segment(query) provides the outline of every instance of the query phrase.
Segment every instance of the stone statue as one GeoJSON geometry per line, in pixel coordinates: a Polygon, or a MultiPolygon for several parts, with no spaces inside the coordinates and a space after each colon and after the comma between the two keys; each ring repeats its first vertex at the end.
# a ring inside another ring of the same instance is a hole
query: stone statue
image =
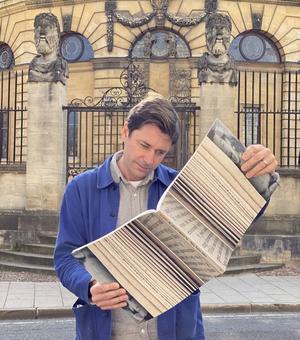
{"type": "Polygon", "coordinates": [[[35,17],[34,26],[34,33],[35,43],[38,54],[30,63],[29,67],[28,82],[62,82],[65,86],[68,76],[68,66],[66,61],[59,55],[59,47],[60,29],[58,19],[52,13],[41,13],[35,17]]]}
{"type": "Polygon", "coordinates": [[[169,56],[171,56],[176,57],[177,55],[177,44],[175,35],[172,33],[168,33],[167,40],[167,41],[169,48],[169,54],[168,52],[169,56]]]}
{"type": "Polygon", "coordinates": [[[144,49],[144,55],[147,57],[151,57],[152,53],[152,47],[155,41],[155,37],[154,36],[153,37],[151,32],[147,32],[144,37],[144,46],[143,51],[144,49]]]}
{"type": "Polygon", "coordinates": [[[237,83],[237,74],[234,62],[228,52],[230,41],[232,25],[229,16],[217,13],[213,13],[209,17],[206,23],[206,44],[209,52],[205,52],[200,58],[198,64],[198,80],[200,85],[203,83],[228,83],[234,87],[237,83]]]}

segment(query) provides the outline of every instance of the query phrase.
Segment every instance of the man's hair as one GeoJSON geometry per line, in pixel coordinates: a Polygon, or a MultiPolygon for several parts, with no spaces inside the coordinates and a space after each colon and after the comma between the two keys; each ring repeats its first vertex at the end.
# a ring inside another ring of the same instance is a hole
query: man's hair
{"type": "Polygon", "coordinates": [[[157,94],[153,94],[144,99],[132,108],[129,113],[127,119],[128,125],[129,135],[136,129],[140,128],[147,124],[153,124],[157,126],[161,131],[169,136],[173,145],[177,142],[179,135],[179,120],[178,115],[171,103],[162,96],[157,94]]]}

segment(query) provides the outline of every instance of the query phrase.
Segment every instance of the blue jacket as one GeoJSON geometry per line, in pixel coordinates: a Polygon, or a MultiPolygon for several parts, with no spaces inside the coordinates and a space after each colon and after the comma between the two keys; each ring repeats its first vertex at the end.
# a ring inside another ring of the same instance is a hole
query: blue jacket
{"type": "MultiPolygon", "coordinates": [[[[95,305],[89,305],[88,286],[92,276],[84,268],[71,254],[74,249],[101,237],[116,228],[120,196],[119,187],[113,180],[110,171],[110,158],[103,163],[100,167],[86,172],[74,178],[67,187],[64,196],[61,209],[59,230],[54,257],[55,269],[63,285],[79,297],[73,308],[76,319],[76,340],[109,340],[111,332],[111,311],[103,311],[95,305]]],[[[173,308],[158,317],[157,323],[158,327],[158,335],[160,340],[205,340],[198,291],[173,308]]],[[[155,209],[161,196],[178,173],[174,170],[160,164],[155,171],[154,179],[149,189],[148,202],[148,209],[155,209]]]]}

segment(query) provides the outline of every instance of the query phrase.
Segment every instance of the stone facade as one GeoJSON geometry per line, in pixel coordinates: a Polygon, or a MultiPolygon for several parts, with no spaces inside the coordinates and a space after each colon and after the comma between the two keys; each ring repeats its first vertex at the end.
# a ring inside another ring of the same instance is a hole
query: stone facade
{"type": "MultiPolygon", "coordinates": [[[[133,49],[146,32],[166,31],[175,34],[182,39],[182,47],[187,46],[188,57],[181,58],[173,52],[164,58],[140,58],[139,62],[145,65],[147,85],[166,96],[175,94],[173,75],[176,69],[189,76],[184,82],[193,103],[201,107],[201,113],[202,134],[213,119],[216,107],[223,113],[222,117],[234,131],[236,126],[236,117],[233,113],[236,106],[237,98],[233,88],[229,88],[222,100],[213,84],[205,88],[198,84],[198,60],[207,51],[205,35],[205,0],[194,1],[186,0],[177,0],[167,1],[168,6],[159,10],[148,0],[121,0],[111,1],[85,0],[67,1],[11,0],[0,3],[0,41],[9,45],[14,53],[14,70],[25,70],[25,81],[28,66],[36,52],[34,42],[34,17],[42,12],[50,12],[57,16],[61,29],[66,33],[74,32],[82,35],[88,40],[93,51],[93,58],[85,61],[69,63],[69,78],[67,88],[67,103],[76,98],[84,98],[88,96],[99,99],[105,91],[114,86],[120,86],[120,74],[124,68],[133,49]],[[119,19],[113,15],[111,5],[119,15],[119,19]],[[127,19],[128,25],[123,24],[127,19]]],[[[281,1],[275,0],[251,1],[219,0],[217,11],[230,17],[232,24],[231,39],[236,38],[239,34],[253,30],[264,35],[274,43],[280,56],[281,63],[237,62],[237,67],[253,71],[299,70],[300,52],[300,14],[298,1],[281,1]]],[[[300,216],[300,203],[299,177],[295,178],[288,170],[283,176],[281,187],[274,197],[267,211],[268,216],[288,213],[295,216],[300,216]]],[[[0,198],[0,210],[18,209],[26,209],[26,175],[14,172],[6,173],[0,172],[0,185],[3,193],[0,198]]],[[[28,105],[28,89],[25,84],[24,93],[24,104],[28,105]]],[[[40,176],[41,172],[31,172],[31,184],[35,182],[34,176],[40,176]]],[[[59,201],[52,204],[54,210],[58,211],[59,201]]],[[[66,162],[63,157],[57,162],[66,162]]],[[[262,93],[266,92],[266,87],[262,87],[262,93]]],[[[60,182],[62,189],[65,183],[60,182]]],[[[47,160],[50,167],[51,160],[47,160]]],[[[39,209],[45,208],[42,204],[39,209]]],[[[219,93],[223,93],[221,87],[219,93]]]]}

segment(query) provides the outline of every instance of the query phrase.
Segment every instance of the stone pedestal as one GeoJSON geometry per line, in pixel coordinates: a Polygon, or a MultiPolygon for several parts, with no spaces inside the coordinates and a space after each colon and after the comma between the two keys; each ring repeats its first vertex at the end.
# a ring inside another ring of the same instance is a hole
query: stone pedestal
{"type": "Polygon", "coordinates": [[[200,86],[200,98],[199,102],[201,107],[200,120],[200,139],[202,140],[205,135],[212,124],[216,118],[220,119],[233,133],[235,136],[237,133],[237,123],[235,112],[235,99],[236,87],[231,86],[228,84],[215,84],[205,83],[200,86]]]}
{"type": "Polygon", "coordinates": [[[62,83],[34,82],[29,82],[28,87],[28,136],[26,175],[26,210],[38,210],[58,212],[66,181],[66,133],[67,129],[66,114],[61,107],[66,104],[66,88],[62,83]]]}

